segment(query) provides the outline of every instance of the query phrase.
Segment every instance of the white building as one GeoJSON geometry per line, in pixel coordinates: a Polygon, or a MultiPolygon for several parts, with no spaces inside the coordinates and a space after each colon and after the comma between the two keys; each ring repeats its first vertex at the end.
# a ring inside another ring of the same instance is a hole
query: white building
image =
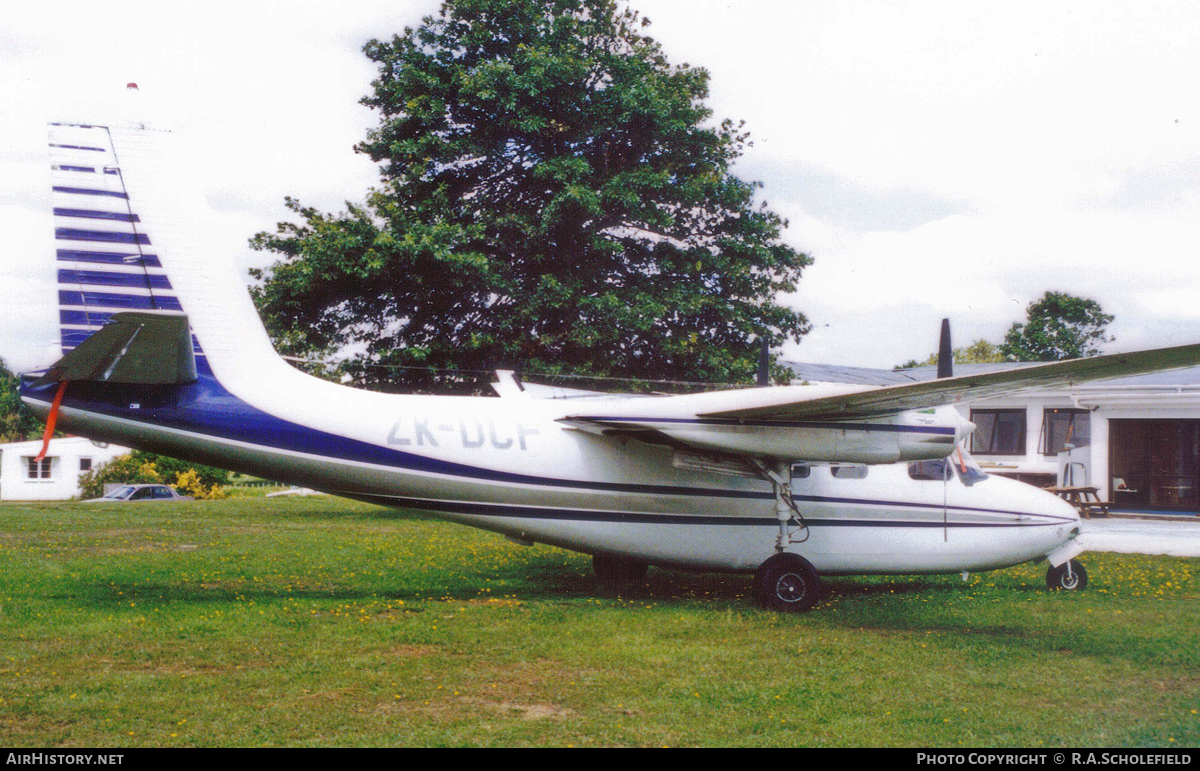
{"type": "MultiPolygon", "coordinates": [[[[1200,512],[1200,367],[1088,383],[1067,388],[1028,391],[1016,396],[962,404],[958,409],[977,425],[969,447],[984,469],[1047,487],[1055,482],[1098,487],[1098,495],[1123,510],[1182,512],[1200,512]]],[[[926,367],[897,371],[784,362],[806,381],[885,385],[935,379],[936,368],[926,367]]],[[[955,365],[956,376],[1029,365],[1007,364],[955,365]]]]}
{"type": "Polygon", "coordinates": [[[41,440],[0,445],[0,500],[68,500],[79,494],[79,479],[82,474],[118,456],[130,452],[128,448],[112,445],[98,445],[83,437],[66,437],[51,440],[46,457],[40,463],[35,460],[42,447],[41,440]]]}

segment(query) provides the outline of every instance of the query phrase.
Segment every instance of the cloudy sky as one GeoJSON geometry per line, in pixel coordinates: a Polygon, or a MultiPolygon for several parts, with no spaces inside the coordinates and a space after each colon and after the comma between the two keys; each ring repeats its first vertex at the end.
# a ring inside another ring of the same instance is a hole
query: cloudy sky
{"type": "MultiPolygon", "coordinates": [[[[1113,352],[1200,341],[1200,5],[1184,2],[806,2],[767,0],[637,0],[671,59],[709,68],[715,118],[744,119],[756,142],[736,171],[765,185],[761,195],[791,223],[785,239],[816,258],[792,302],[813,320],[814,332],[784,354],[806,361],[887,367],[934,351],[940,318],[950,316],[959,345],[982,337],[997,342],[1030,302],[1051,289],[1091,297],[1115,316],[1113,352]]],[[[245,241],[285,216],[284,195],[327,210],[360,199],[375,179],[373,165],[350,149],[376,121],[356,100],[367,92],[374,71],[359,49],[368,38],[389,36],[437,9],[429,0],[353,0],[180,4],[68,0],[44,9],[8,9],[0,25],[0,220],[7,248],[0,251],[0,355],[20,371],[50,364],[57,339],[45,121],[130,116],[178,129],[194,148],[220,243],[246,267],[265,262],[245,241]],[[141,86],[135,98],[125,90],[130,80],[141,86]]]]}

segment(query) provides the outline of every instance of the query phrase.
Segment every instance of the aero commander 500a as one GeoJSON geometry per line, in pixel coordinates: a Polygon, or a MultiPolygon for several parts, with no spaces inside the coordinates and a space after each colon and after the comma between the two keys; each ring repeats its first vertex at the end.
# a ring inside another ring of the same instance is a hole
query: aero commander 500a
{"type": "Polygon", "coordinates": [[[837,385],[782,386],[667,396],[607,395],[534,386],[498,372],[498,398],[386,394],[357,390],[303,374],[277,356],[231,259],[203,253],[184,216],[192,209],[164,157],[171,135],[145,128],[54,123],[50,140],[63,357],[47,370],[24,377],[21,398],[69,432],[391,506],[422,509],[526,543],[541,542],[592,554],[599,575],[637,575],[646,565],[756,573],[755,594],[765,607],[806,611],[818,600],[821,574],[960,573],[1049,559],[1051,586],[1080,588],[1087,578],[1077,562],[1079,519],[1071,505],[1029,485],[984,474],[959,446],[974,427],[949,404],[1035,386],[1042,387],[1200,363],[1200,345],[1093,358],[985,375],[878,388],[837,385]]]}

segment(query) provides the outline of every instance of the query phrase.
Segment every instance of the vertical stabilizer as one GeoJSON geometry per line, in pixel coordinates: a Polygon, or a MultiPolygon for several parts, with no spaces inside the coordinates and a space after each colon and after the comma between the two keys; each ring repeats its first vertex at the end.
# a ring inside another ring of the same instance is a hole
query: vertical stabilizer
{"type": "Polygon", "coordinates": [[[132,310],[182,310],[180,300],[160,260],[156,244],[130,196],[108,126],[56,123],[50,125],[49,140],[60,331],[62,354],[67,354],[111,320],[113,313],[132,310]]]}
{"type": "Polygon", "coordinates": [[[231,256],[206,250],[202,218],[209,210],[175,134],[140,124],[114,125],[55,123],[49,127],[61,330],[64,355],[102,327],[116,312],[135,310],[184,311],[191,322],[198,373],[215,375],[228,388],[235,389],[240,378],[269,376],[271,368],[291,369],[276,356],[231,256]]]}

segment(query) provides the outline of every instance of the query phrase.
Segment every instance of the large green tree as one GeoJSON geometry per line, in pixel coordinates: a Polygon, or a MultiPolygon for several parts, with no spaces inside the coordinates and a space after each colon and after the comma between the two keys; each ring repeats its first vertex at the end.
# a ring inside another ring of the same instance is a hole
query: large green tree
{"type": "Polygon", "coordinates": [[[380,123],[356,149],[380,164],[381,183],[362,204],[332,215],[286,200],[297,220],[255,237],[253,247],[282,255],[261,277],[254,296],[281,351],[302,356],[348,355],[341,372],[361,385],[424,390],[476,389],[484,376],[456,376],[433,368],[479,371],[505,365],[542,373],[570,372],[622,377],[748,382],[755,372],[757,338],[798,340],[809,326],[803,315],[776,302],[778,294],[792,291],[809,258],[781,242],[782,219],[754,199],[755,184],[737,178],[730,169],[749,141],[740,124],[711,121],[706,69],[669,63],[658,43],[643,33],[648,21],[615,0],[447,0],[437,15],[387,41],[372,40],[363,50],[379,68],[372,92],[361,101],[378,111],[380,123]]]}
{"type": "Polygon", "coordinates": [[[999,349],[1011,361],[1053,361],[1095,356],[1101,352],[1100,346],[1115,339],[1106,332],[1107,326],[1115,317],[1105,313],[1097,301],[1077,297],[1063,292],[1047,291],[1042,297],[1028,306],[1026,324],[1013,323],[999,349]]]}

